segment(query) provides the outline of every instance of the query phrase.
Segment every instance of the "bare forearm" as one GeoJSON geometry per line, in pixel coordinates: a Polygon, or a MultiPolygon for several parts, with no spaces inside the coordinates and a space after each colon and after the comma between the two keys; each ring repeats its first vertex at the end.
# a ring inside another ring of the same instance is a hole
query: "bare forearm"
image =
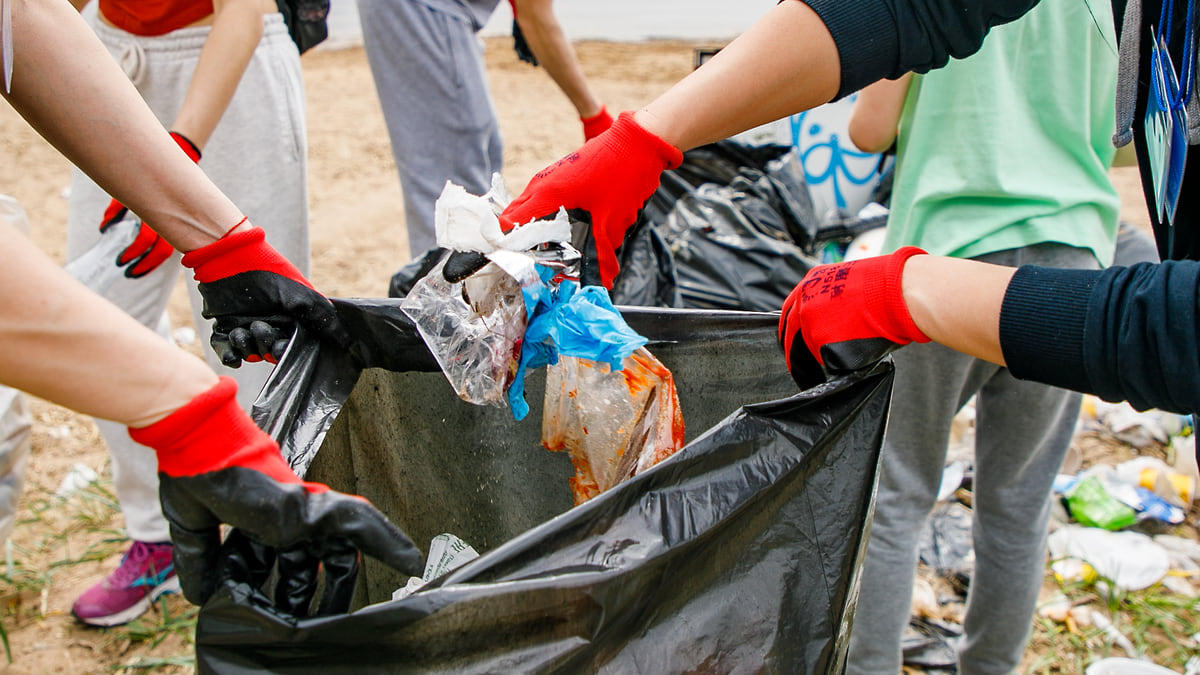
{"type": "Polygon", "coordinates": [[[519,0],[516,4],[518,21],[527,43],[541,65],[572,103],[581,118],[590,117],[600,112],[602,103],[590,88],[573,49],[554,14],[551,0],[519,0]]]}
{"type": "Polygon", "coordinates": [[[910,258],[904,268],[902,280],[903,297],[914,322],[933,341],[956,350],[1004,366],[999,334],[1000,313],[1007,287],[1016,269],[964,259],[925,255],[910,258]]]}
{"type": "Polygon", "coordinates": [[[911,74],[906,74],[896,80],[882,80],[867,87],[860,91],[852,109],[848,124],[847,132],[855,146],[865,152],[878,153],[886,150],[895,142],[900,117],[904,106],[911,80],[911,74]]]}
{"type": "Polygon", "coordinates": [[[164,417],[216,383],[216,376],[203,362],[146,329],[124,312],[95,295],[64,272],[13,227],[0,223],[0,307],[0,382],[80,412],[134,426],[143,426],[164,417]]]}
{"type": "Polygon", "coordinates": [[[185,97],[172,127],[203,150],[235,93],[242,76],[263,34],[263,13],[258,0],[227,0],[214,3],[214,18],[210,33],[203,47],[185,97]]]}
{"type": "Polygon", "coordinates": [[[785,0],[706,63],[636,114],[637,123],[682,150],[716,141],[754,127],[827,102],[837,94],[840,80],[840,65],[837,49],[828,31],[817,15],[805,3],[785,0]]]}
{"type": "Polygon", "coordinates": [[[188,251],[213,242],[242,219],[241,211],[184,155],[83,20],[66,0],[12,0],[13,42],[26,41],[14,56],[12,90],[4,96],[37,131],[105,190],[154,225],[179,250],[188,251]]]}

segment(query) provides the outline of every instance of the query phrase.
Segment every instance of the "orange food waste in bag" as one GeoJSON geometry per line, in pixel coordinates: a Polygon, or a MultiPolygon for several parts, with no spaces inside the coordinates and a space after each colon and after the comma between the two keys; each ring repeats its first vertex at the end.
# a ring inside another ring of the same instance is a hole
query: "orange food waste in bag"
{"type": "Polygon", "coordinates": [[[612,370],[607,364],[569,356],[560,357],[558,363],[548,367],[542,429],[542,446],[551,451],[568,451],[576,471],[571,483],[576,505],[582,503],[622,481],[651,467],[675,453],[684,443],[684,424],[674,380],[669,370],[643,346],[624,359],[622,370],[612,370]]]}

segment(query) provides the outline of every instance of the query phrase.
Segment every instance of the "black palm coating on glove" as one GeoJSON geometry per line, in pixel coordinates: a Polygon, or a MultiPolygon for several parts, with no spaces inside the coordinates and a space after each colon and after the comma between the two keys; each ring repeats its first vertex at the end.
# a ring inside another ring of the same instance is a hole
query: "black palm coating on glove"
{"type": "Polygon", "coordinates": [[[203,604],[230,573],[232,564],[242,580],[264,581],[276,568],[280,579],[276,595],[277,608],[294,615],[306,615],[317,591],[319,570],[325,570],[325,588],[317,612],[346,612],[352,595],[361,552],[407,575],[418,576],[423,571],[422,556],[408,536],[365,500],[333,491],[310,493],[302,483],[282,484],[258,471],[242,467],[231,467],[195,476],[173,477],[160,473],[160,496],[175,547],[175,565],[185,597],[197,605],[203,604]],[[237,537],[221,543],[220,524],[236,527],[237,537]],[[238,552],[236,561],[226,560],[231,549],[238,552]]]}
{"type": "Polygon", "coordinates": [[[297,323],[318,337],[348,349],[352,343],[352,338],[340,321],[331,302],[317,291],[282,275],[263,271],[248,271],[215,281],[198,284],[203,300],[203,317],[215,320],[210,344],[224,365],[237,368],[247,357],[279,357],[294,333],[297,323]]]}

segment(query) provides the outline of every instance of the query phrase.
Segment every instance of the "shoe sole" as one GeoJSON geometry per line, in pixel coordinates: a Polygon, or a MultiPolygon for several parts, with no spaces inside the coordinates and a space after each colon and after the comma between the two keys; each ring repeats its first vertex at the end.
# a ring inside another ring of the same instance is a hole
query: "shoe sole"
{"type": "Polygon", "coordinates": [[[180,591],[178,576],[173,576],[157,586],[139,601],[125,610],[109,615],[104,616],[84,618],[74,615],[77,620],[88,625],[102,627],[111,627],[125,624],[130,622],[144,614],[158,597],[165,593],[175,593],[180,591]]]}

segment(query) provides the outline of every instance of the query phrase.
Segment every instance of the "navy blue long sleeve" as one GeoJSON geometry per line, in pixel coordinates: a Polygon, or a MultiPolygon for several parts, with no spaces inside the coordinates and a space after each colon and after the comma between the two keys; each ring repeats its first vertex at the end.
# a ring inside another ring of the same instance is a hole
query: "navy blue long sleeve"
{"type": "Polygon", "coordinates": [[[897,77],[909,71],[925,72],[945,65],[951,57],[962,58],[977,51],[990,28],[1019,18],[1037,4],[1037,0],[801,0],[811,7],[823,21],[837,44],[842,70],[838,99],[880,79],[897,77]]]}
{"type": "Polygon", "coordinates": [[[1200,410],[1200,268],[1200,261],[1171,261],[1158,264],[1145,263],[1125,268],[1117,267],[1102,271],[1057,270],[1030,266],[1019,268],[1008,287],[1001,312],[1000,339],[1006,362],[1015,376],[1095,394],[1108,401],[1128,400],[1137,409],[1155,408],[1185,414],[1200,410]]]}

